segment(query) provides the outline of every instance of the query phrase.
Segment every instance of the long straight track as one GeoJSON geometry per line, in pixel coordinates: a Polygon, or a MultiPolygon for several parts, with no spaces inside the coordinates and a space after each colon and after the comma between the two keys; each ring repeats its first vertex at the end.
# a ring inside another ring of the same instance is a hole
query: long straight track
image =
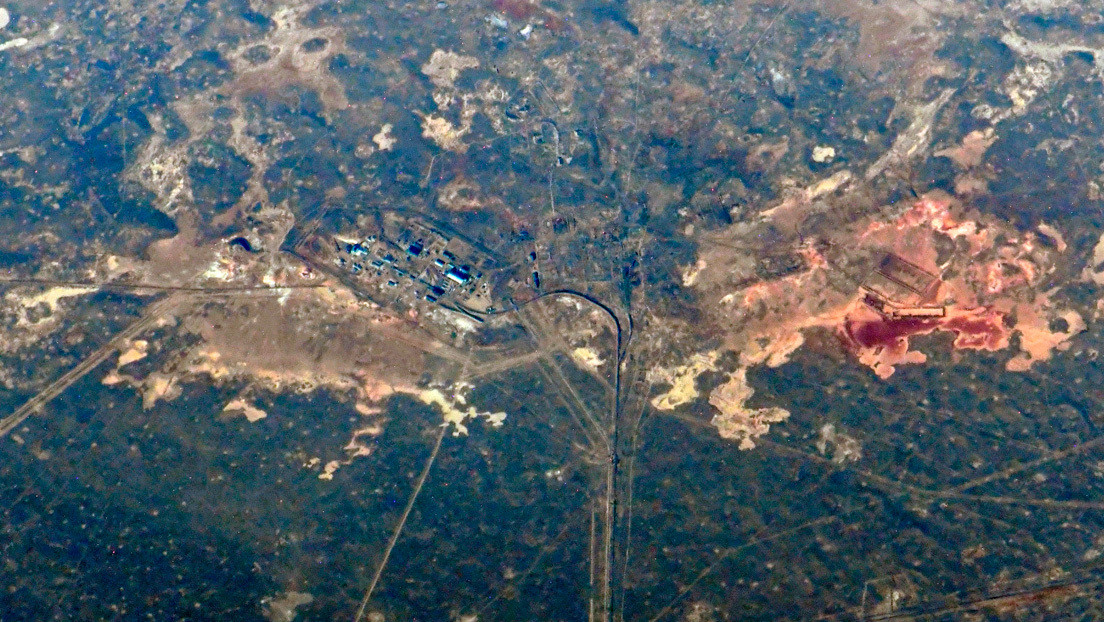
{"type": "Polygon", "coordinates": [[[181,305],[193,301],[195,296],[185,293],[175,293],[153,304],[143,316],[118,333],[102,346],[30,399],[10,415],[0,420],[0,438],[4,437],[29,417],[55,398],[117,351],[121,345],[144,331],[162,317],[177,310],[181,305]]]}

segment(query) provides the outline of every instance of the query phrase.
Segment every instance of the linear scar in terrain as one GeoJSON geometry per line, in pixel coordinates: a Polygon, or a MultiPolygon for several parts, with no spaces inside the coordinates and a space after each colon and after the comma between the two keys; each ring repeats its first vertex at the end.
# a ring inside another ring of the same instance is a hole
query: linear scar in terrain
{"type": "Polygon", "coordinates": [[[1041,457],[1031,461],[1011,466],[984,476],[978,477],[950,488],[939,491],[939,495],[954,495],[987,483],[1007,478],[1017,473],[1051,462],[1061,460],[1070,456],[1079,454],[1104,445],[1104,435],[1095,438],[1064,449],[1053,450],[1041,457]]]}
{"type": "Polygon", "coordinates": [[[381,560],[365,593],[353,620],[355,622],[360,622],[363,618],[366,608],[388,562],[390,555],[396,544],[418,497],[427,479],[441,447],[447,430],[447,426],[441,426],[438,433],[433,449],[428,458],[418,479],[401,516],[388,542],[381,560]]]}
{"type": "MultiPolygon", "coordinates": [[[[866,614],[862,606],[835,613],[821,615],[812,619],[820,622],[860,619],[869,622],[891,620],[915,620],[934,617],[952,613],[978,612],[986,609],[1015,610],[1045,602],[1047,596],[1066,599],[1087,596],[1093,588],[1099,590],[1104,584],[1098,573],[1100,568],[1095,568],[1096,573],[1090,573],[1088,577],[1052,582],[1040,587],[1011,590],[946,604],[949,599],[954,599],[957,593],[934,595],[924,603],[880,614],[866,614]]],[[[1039,574],[1030,578],[1039,578],[1039,574]]]]}
{"type": "Polygon", "coordinates": [[[823,465],[852,471],[864,479],[887,491],[904,492],[918,501],[933,502],[939,500],[971,501],[975,502],[1002,505],[1022,505],[1042,507],[1053,509],[1104,510],[1104,502],[1077,501],[1018,497],[994,495],[974,495],[945,490],[935,490],[914,486],[861,469],[842,466],[825,457],[816,455],[802,450],[769,440],[760,439],[756,442],[762,446],[772,448],[779,452],[801,457],[823,465]]]}
{"type": "Polygon", "coordinates": [[[974,519],[990,523],[1002,530],[1007,534],[1017,536],[1024,544],[1024,550],[1033,547],[1039,550],[1044,550],[1047,548],[1036,539],[1036,534],[1030,532],[1021,527],[1008,522],[996,516],[984,514],[964,504],[956,503],[953,510],[956,520],[959,513],[972,516],[974,519]]]}
{"type": "MultiPolygon", "coordinates": [[[[987,495],[976,495],[928,489],[914,486],[864,470],[841,466],[830,459],[779,443],[764,439],[757,439],[757,444],[784,453],[804,458],[825,466],[849,470],[886,491],[905,493],[920,501],[934,501],[938,499],[976,502],[1001,505],[1022,505],[1044,507],[1054,509],[1093,510],[1104,510],[1104,502],[1089,502],[987,495]]],[[[673,413],[659,413],[666,417],[675,419],[700,428],[713,428],[709,423],[673,413]]]]}
{"type": "MultiPolygon", "coordinates": [[[[42,491],[47,488],[41,483],[36,483],[25,487],[21,493],[0,513],[6,515],[10,513],[13,508],[23,502],[23,499],[35,494],[43,496],[42,491]]],[[[81,452],[81,455],[76,462],[70,465],[70,471],[77,473],[81,472],[92,458],[95,452],[81,452]]],[[[79,478],[75,479],[71,478],[67,478],[61,483],[61,487],[52,492],[52,496],[56,498],[63,498],[68,490],[68,486],[75,482],[79,482],[79,478]]],[[[37,512],[33,522],[20,527],[20,532],[29,528],[41,518],[37,512]]],[[[0,549],[0,555],[4,554],[11,542],[2,549],[0,549]]],[[[108,356],[112,355],[112,350],[108,349],[108,356]]],[[[141,321],[141,317],[139,319],[135,321],[141,321]]],[[[51,474],[55,472],[50,471],[51,474]]]]}
{"type": "MultiPolygon", "coordinates": [[[[1069,392],[1071,396],[1079,396],[1079,402],[1085,399],[1086,395],[1084,389],[1080,389],[1075,387],[1064,378],[1048,373],[1040,373],[1042,384],[1044,391],[1047,397],[1043,403],[1051,403],[1049,397],[1051,384],[1058,384],[1065,388],[1069,392]]],[[[1099,433],[1099,429],[1097,425],[1087,413],[1088,408],[1074,406],[1086,426],[1094,436],[1099,433]]],[[[1100,399],[1088,398],[1088,402],[1094,405],[1100,405],[1100,399]]],[[[1076,380],[1083,380],[1079,378],[1076,380]]]]}
{"type": "MultiPolygon", "coordinates": [[[[623,511],[618,513],[619,487],[623,482],[622,471],[619,467],[621,426],[625,403],[623,396],[625,366],[632,362],[628,348],[634,332],[633,316],[625,310],[627,323],[627,338],[624,334],[622,323],[615,311],[610,307],[600,303],[595,303],[610,317],[616,332],[616,348],[617,356],[613,372],[614,376],[612,408],[609,423],[609,457],[607,473],[606,502],[606,528],[604,532],[606,556],[604,560],[605,588],[604,602],[607,622],[622,618],[615,617],[614,610],[623,611],[625,588],[625,573],[616,571],[616,547],[627,548],[627,542],[619,537],[618,532],[622,525],[623,511]],[[617,601],[613,600],[615,588],[617,592],[617,601]]],[[[633,365],[633,373],[640,371],[633,365]]],[[[630,380],[630,387],[636,384],[630,380]]]]}
{"type": "Polygon", "coordinates": [[[596,597],[601,589],[598,585],[598,541],[598,509],[592,499],[589,504],[590,508],[590,526],[588,544],[588,565],[589,571],[588,594],[588,622],[594,622],[597,614],[597,604],[596,597]]]}
{"type": "Polygon", "coordinates": [[[540,350],[512,356],[488,363],[484,364],[475,364],[475,369],[469,371],[465,370],[461,376],[461,380],[469,381],[507,371],[516,367],[520,367],[530,363],[533,363],[547,355],[540,350]]]}
{"type": "MultiPolygon", "coordinates": [[[[933,500],[937,498],[975,501],[985,503],[1009,505],[1027,505],[1063,509],[1104,509],[1104,503],[1042,499],[994,495],[976,495],[964,494],[965,491],[990,482],[1004,479],[1020,472],[1093,449],[1104,444],[1104,434],[1084,442],[1062,449],[1045,449],[1043,456],[1028,462],[1011,466],[987,475],[978,477],[954,486],[935,490],[914,486],[864,470],[846,467],[884,489],[895,488],[919,498],[933,500]]],[[[840,466],[829,459],[782,444],[763,439],[762,444],[826,465],[840,466]]],[[[693,424],[704,424],[698,420],[682,417],[675,417],[693,424]]]]}
{"type": "MultiPolygon", "coordinates": [[[[489,590],[493,594],[487,602],[474,611],[474,615],[480,615],[495,603],[502,599],[506,592],[507,585],[511,584],[516,587],[537,571],[547,554],[557,550],[561,544],[567,540],[572,531],[576,528],[579,521],[584,512],[580,511],[573,514],[565,521],[560,530],[550,543],[543,545],[528,567],[514,578],[502,582],[499,587],[489,590]]],[[[590,504],[584,505],[585,515],[592,516],[590,504]]]]}
{"type": "Polygon", "coordinates": [[[287,288],[265,286],[261,287],[238,288],[226,291],[216,288],[177,291],[165,299],[153,304],[143,316],[115,335],[110,340],[48,386],[11,414],[0,421],[0,438],[4,437],[25,420],[59,395],[70,386],[91,371],[118,350],[122,343],[136,336],[145,330],[154,322],[168,314],[174,312],[187,303],[197,301],[208,296],[216,296],[228,293],[255,293],[261,291],[279,291],[287,288]]]}
{"type": "Polygon", "coordinates": [[[812,521],[759,538],[754,539],[736,547],[726,549],[709,565],[705,568],[687,585],[662,609],[654,616],[650,618],[648,622],[656,622],[669,614],[677,603],[687,594],[695,588],[697,584],[719,567],[724,561],[740,552],[767,542],[773,541],[809,529],[822,526],[840,520],[835,516],[830,516],[812,521]]]}
{"type": "MultiPolygon", "coordinates": [[[[618,466],[619,421],[622,408],[622,367],[632,335],[632,317],[628,315],[628,334],[624,332],[622,321],[614,309],[591,295],[575,290],[559,290],[548,293],[540,298],[563,295],[581,299],[606,313],[613,323],[617,355],[614,370],[610,416],[607,421],[609,427],[604,427],[585,404],[573,386],[567,379],[559,362],[549,355],[539,360],[539,364],[547,379],[553,372],[560,382],[561,397],[565,388],[572,396],[590,419],[596,432],[603,435],[601,439],[608,456],[604,498],[605,509],[601,537],[602,541],[601,572],[595,570],[594,565],[598,559],[597,553],[591,556],[592,577],[602,578],[597,590],[592,588],[589,599],[590,616],[596,615],[597,595],[602,598],[601,611],[604,621],[611,622],[614,616],[613,594],[615,589],[615,558],[613,546],[616,540],[614,533],[616,529],[618,466]]],[[[547,340],[543,337],[548,328],[536,325],[540,317],[530,317],[526,310],[515,305],[520,322],[541,346],[545,346],[547,340]]],[[[596,533],[591,531],[591,550],[596,551],[596,533]]],[[[592,441],[592,446],[596,448],[600,445],[592,441]]]]}
{"type": "Polygon", "coordinates": [[[48,386],[7,417],[0,421],[0,438],[4,437],[20,424],[117,351],[122,344],[144,331],[160,318],[177,310],[195,299],[193,295],[177,293],[153,304],[143,316],[115,335],[110,340],[48,386]]]}
{"type": "Polygon", "coordinates": [[[624,486],[625,502],[622,510],[624,527],[620,590],[618,620],[624,620],[624,610],[626,599],[628,569],[631,555],[635,467],[644,415],[648,410],[647,396],[650,384],[642,366],[633,364],[630,370],[633,380],[629,382],[629,388],[626,393],[626,401],[636,396],[640,401],[638,414],[627,422],[630,430],[630,451],[626,459],[628,463],[624,486]]]}
{"type": "Polygon", "coordinates": [[[581,416],[576,410],[576,406],[572,403],[568,392],[555,377],[554,364],[549,362],[547,354],[543,353],[537,358],[536,363],[537,368],[549,386],[554,387],[556,395],[574,422],[589,442],[589,447],[592,451],[606,443],[606,439],[597,435],[600,430],[592,421],[589,426],[585,414],[581,416]]]}
{"type": "MultiPolygon", "coordinates": [[[[120,349],[121,345],[146,330],[152,323],[190,303],[196,303],[202,300],[234,294],[250,295],[275,294],[288,289],[317,289],[325,286],[320,284],[294,286],[254,286],[209,288],[184,286],[138,286],[137,289],[159,289],[172,292],[168,297],[155,303],[137,320],[112,337],[108,342],[89,355],[74,367],[55,380],[10,415],[0,420],[0,438],[4,437],[23,422],[120,349]]],[[[374,330],[385,332],[388,336],[420,350],[429,355],[464,364],[471,363],[470,357],[453,348],[407,335],[378,325],[374,330]]],[[[99,287],[91,284],[74,282],[75,284],[99,287]]],[[[136,289],[129,283],[122,288],[136,289]]]]}
{"type": "MultiPolygon", "coordinates": [[[[554,350],[567,354],[571,349],[561,333],[553,329],[548,320],[540,311],[537,307],[531,306],[527,309],[532,315],[531,319],[539,330],[542,335],[556,335],[554,343],[547,344],[548,348],[554,350]]],[[[607,379],[602,375],[588,370],[587,373],[604,387],[608,391],[612,392],[613,388],[607,379]]]]}
{"type": "Polygon", "coordinates": [[[170,291],[204,293],[235,292],[245,292],[265,290],[316,289],[326,286],[322,284],[294,284],[273,286],[269,285],[194,286],[141,283],[96,282],[28,278],[18,278],[0,277],[0,284],[82,287],[115,290],[148,291],[170,291]]]}
{"type": "MultiPolygon", "coordinates": [[[[571,402],[568,409],[578,418],[579,412],[593,427],[593,431],[589,430],[584,425],[584,429],[589,439],[592,432],[603,432],[604,430],[600,422],[565,376],[558,364],[548,351],[540,330],[536,327],[531,319],[527,317],[525,311],[518,312],[518,317],[522,324],[536,339],[542,355],[538,360],[539,367],[550,383],[555,386],[565,400],[565,404],[571,402]]],[[[608,446],[608,439],[597,437],[602,442],[594,444],[608,446]]]]}
{"type": "Polygon", "coordinates": [[[459,350],[431,339],[420,338],[387,326],[377,325],[372,330],[385,333],[388,337],[411,346],[429,355],[444,359],[464,365],[472,362],[471,357],[459,350]]]}

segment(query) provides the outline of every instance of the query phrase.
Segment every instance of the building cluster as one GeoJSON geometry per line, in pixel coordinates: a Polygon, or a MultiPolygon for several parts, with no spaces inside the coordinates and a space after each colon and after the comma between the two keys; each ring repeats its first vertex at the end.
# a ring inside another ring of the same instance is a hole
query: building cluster
{"type": "Polygon", "coordinates": [[[892,253],[885,253],[864,280],[861,286],[864,303],[888,319],[917,319],[942,317],[946,315],[946,307],[934,304],[941,282],[939,277],[892,253]]]}
{"type": "Polygon", "coordinates": [[[479,313],[495,312],[490,303],[490,285],[482,274],[482,255],[464,242],[417,221],[403,220],[394,224],[394,232],[379,232],[365,236],[335,235],[326,241],[318,240],[312,246],[312,260],[342,274],[352,286],[374,300],[410,307],[429,303],[456,309],[478,318],[479,313]]]}

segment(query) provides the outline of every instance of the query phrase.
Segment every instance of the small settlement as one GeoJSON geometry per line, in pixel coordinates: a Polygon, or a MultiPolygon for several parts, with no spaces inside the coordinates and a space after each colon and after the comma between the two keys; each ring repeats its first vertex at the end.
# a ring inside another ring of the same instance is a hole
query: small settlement
{"type": "Polygon", "coordinates": [[[296,252],[316,268],[338,277],[360,295],[379,304],[400,308],[439,306],[463,314],[482,322],[483,315],[496,312],[491,296],[491,285],[484,275],[489,260],[485,255],[466,242],[415,219],[391,215],[379,230],[308,236],[298,246],[296,252]]]}
{"type": "Polygon", "coordinates": [[[865,303],[879,313],[889,319],[926,318],[942,317],[946,315],[946,307],[932,304],[940,286],[939,277],[892,253],[885,253],[864,280],[861,286],[865,303]]]}

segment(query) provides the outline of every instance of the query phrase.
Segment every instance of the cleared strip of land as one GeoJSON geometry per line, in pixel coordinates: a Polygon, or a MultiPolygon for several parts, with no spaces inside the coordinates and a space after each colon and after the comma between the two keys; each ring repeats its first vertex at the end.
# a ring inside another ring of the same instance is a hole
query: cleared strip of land
{"type": "Polygon", "coordinates": [[[118,333],[114,337],[44,389],[11,414],[0,421],[0,438],[4,437],[28,418],[117,351],[120,346],[144,331],[160,318],[175,311],[181,306],[194,300],[192,295],[176,293],[152,305],[143,316],[118,333]]]}

